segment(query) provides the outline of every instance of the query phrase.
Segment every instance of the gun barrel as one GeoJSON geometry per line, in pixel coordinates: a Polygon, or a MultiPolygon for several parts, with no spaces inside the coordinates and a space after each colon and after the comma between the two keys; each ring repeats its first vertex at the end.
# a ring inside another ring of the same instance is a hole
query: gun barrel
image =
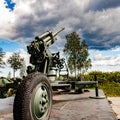
{"type": "Polygon", "coordinates": [[[54,37],[59,33],[65,29],[66,28],[61,28],[61,29],[53,34],[53,38],[54,37]]]}
{"type": "Polygon", "coordinates": [[[46,32],[41,35],[35,37],[35,39],[44,39],[50,36],[51,33],[52,35],[52,32],[50,31],[48,31],[46,32]]]}
{"type": "Polygon", "coordinates": [[[44,39],[44,43],[45,41],[47,45],[48,46],[54,43],[56,41],[54,40],[58,40],[54,37],[58,35],[56,34],[58,34],[66,28],[61,28],[60,30],[54,33],[53,34],[50,30],[49,33],[50,33],[48,37],[44,39]]]}
{"type": "Polygon", "coordinates": [[[47,47],[48,46],[54,43],[56,39],[55,36],[57,36],[57,34],[58,34],[66,28],[61,28],[60,30],[54,33],[53,33],[50,31],[48,31],[43,34],[39,36],[37,36],[34,38],[38,41],[41,40],[45,41],[43,42],[46,43],[47,47]]]}

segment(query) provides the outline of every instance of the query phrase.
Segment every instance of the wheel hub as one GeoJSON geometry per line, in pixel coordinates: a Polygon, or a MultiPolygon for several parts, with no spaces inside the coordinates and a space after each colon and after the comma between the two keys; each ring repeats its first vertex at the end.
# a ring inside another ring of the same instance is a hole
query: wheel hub
{"type": "Polygon", "coordinates": [[[49,93],[48,88],[45,84],[41,83],[35,88],[35,89],[32,95],[32,113],[35,120],[44,120],[46,117],[48,113],[49,109],[50,100],[50,96],[49,93]]]}

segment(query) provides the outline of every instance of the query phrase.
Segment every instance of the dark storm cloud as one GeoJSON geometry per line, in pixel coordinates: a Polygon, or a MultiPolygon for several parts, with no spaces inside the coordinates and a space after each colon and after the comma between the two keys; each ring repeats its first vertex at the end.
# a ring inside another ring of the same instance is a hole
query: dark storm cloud
{"type": "Polygon", "coordinates": [[[108,47],[104,45],[104,42],[106,42],[106,40],[103,41],[103,37],[101,36],[100,35],[101,29],[96,30],[95,32],[89,33],[88,31],[84,31],[83,34],[84,39],[87,40],[87,44],[88,44],[90,49],[102,49],[100,50],[104,49],[108,49],[105,47],[108,47]],[[102,39],[103,42],[101,42],[102,39]],[[97,39],[96,40],[96,38],[97,38],[97,39]]]}
{"type": "MultiPolygon", "coordinates": [[[[62,0],[58,1],[54,0],[47,0],[41,1],[37,0],[37,1],[31,4],[27,4],[28,6],[22,9],[16,7],[15,14],[16,12],[16,17],[15,26],[13,27],[15,32],[12,31],[9,38],[20,41],[25,42],[32,40],[37,35],[41,35],[39,34],[43,33],[48,30],[56,31],[57,29],[61,27],[65,27],[65,28],[64,32],[59,35],[59,41],[61,47],[65,42],[65,38],[64,36],[69,33],[75,31],[79,34],[81,38],[86,40],[89,46],[89,48],[94,49],[100,49],[98,50],[108,49],[112,48],[116,46],[120,46],[120,41],[119,43],[120,35],[120,22],[119,18],[120,14],[120,0],[68,0],[62,0]]],[[[2,38],[1,35],[0,38],[2,38]]],[[[17,2],[16,5],[17,7],[17,2]]]]}
{"type": "Polygon", "coordinates": [[[83,37],[87,42],[89,46],[90,49],[92,49],[105,50],[113,48],[120,45],[120,33],[105,34],[103,36],[102,29],[97,29],[96,31],[89,33],[91,32],[85,31],[83,33],[83,37]]]}
{"type": "MultiPolygon", "coordinates": [[[[55,2],[53,3],[51,2],[54,7],[54,8],[49,10],[49,8],[45,8],[43,7],[44,2],[40,2],[42,3],[40,5],[38,0],[38,4],[32,5],[33,6],[32,8],[34,12],[33,13],[35,14],[31,14],[31,13],[27,15],[25,14],[22,15],[17,18],[17,23],[15,27],[16,31],[19,34],[17,34],[11,38],[14,39],[21,40],[21,37],[25,38],[29,38],[26,40],[29,40],[29,42],[31,37],[31,40],[36,36],[34,35],[39,35],[45,32],[45,31],[52,30],[56,30],[58,24],[58,28],[63,27],[64,27],[68,19],[64,20],[66,19],[64,18],[69,18],[69,16],[72,12],[70,13],[68,10],[70,9],[65,9],[70,7],[69,6],[67,3],[66,7],[64,6],[66,5],[62,3],[64,2],[55,2]],[[63,22],[60,26],[59,23],[61,22],[63,22]],[[65,23],[63,21],[65,20],[65,23]]],[[[22,40],[25,41],[25,39],[22,40]]]]}
{"type": "Polygon", "coordinates": [[[44,20],[36,21],[34,18],[34,16],[28,16],[30,17],[26,16],[23,16],[20,18],[23,22],[25,19],[26,22],[22,24],[18,24],[16,27],[17,31],[19,34],[12,39],[15,39],[23,36],[24,37],[33,37],[34,35],[38,35],[43,33],[44,32],[48,30],[46,27],[49,26],[49,28],[52,28],[57,22],[57,18],[53,19],[54,18],[49,18],[44,20]]]}
{"type": "Polygon", "coordinates": [[[87,11],[91,10],[96,11],[100,11],[112,8],[115,8],[120,6],[120,0],[90,0],[89,3],[89,5],[87,9],[85,10],[87,11]]]}
{"type": "MultiPolygon", "coordinates": [[[[86,40],[88,44],[90,49],[92,49],[105,50],[110,49],[117,46],[120,46],[120,41],[119,43],[120,35],[120,28],[119,24],[120,24],[119,18],[120,14],[120,7],[114,7],[117,6],[113,4],[115,2],[111,1],[112,3],[113,8],[111,9],[110,10],[111,6],[107,6],[103,8],[107,10],[102,10],[103,7],[98,6],[101,8],[102,11],[97,11],[100,10],[99,7],[96,11],[92,11],[93,8],[91,6],[91,10],[89,9],[90,10],[86,12],[85,11],[82,17],[82,22],[80,22],[81,33],[83,38],[86,39],[86,40]],[[110,9],[107,9],[108,8],[110,9]]],[[[101,0],[102,4],[104,4],[105,3],[101,0]]],[[[110,0],[106,1],[108,2],[110,0]]],[[[90,7],[89,5],[88,9],[90,7]]]]}

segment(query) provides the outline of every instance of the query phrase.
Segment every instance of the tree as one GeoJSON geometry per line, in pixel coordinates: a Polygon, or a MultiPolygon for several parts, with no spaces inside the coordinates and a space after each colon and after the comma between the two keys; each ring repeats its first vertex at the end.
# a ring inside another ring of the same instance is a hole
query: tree
{"type": "Polygon", "coordinates": [[[15,79],[15,72],[19,69],[21,69],[24,65],[24,58],[20,58],[22,57],[17,53],[13,53],[13,55],[9,57],[8,61],[7,61],[9,65],[10,63],[11,68],[13,68],[13,76],[15,79]]]}
{"type": "Polygon", "coordinates": [[[24,61],[23,63],[23,67],[21,67],[20,72],[20,77],[23,78],[21,77],[25,76],[26,70],[26,66],[24,61]]]}
{"type": "Polygon", "coordinates": [[[84,40],[80,42],[80,47],[81,45],[79,52],[78,51],[77,63],[77,67],[78,71],[80,71],[79,75],[82,71],[84,73],[85,72],[89,69],[88,68],[92,66],[91,61],[91,59],[87,57],[89,56],[88,50],[88,46],[85,40],[84,40]]]}
{"type": "Polygon", "coordinates": [[[67,41],[64,47],[63,52],[65,53],[67,60],[68,66],[70,70],[70,71],[74,72],[73,71],[75,72],[75,76],[77,75],[77,71],[80,71],[80,73],[82,69],[87,70],[91,65],[91,60],[87,57],[89,56],[88,51],[88,46],[85,40],[81,40],[81,39],[77,33],[75,32],[73,32],[71,33],[67,35],[66,34],[66,39],[67,41]]]}
{"type": "Polygon", "coordinates": [[[5,54],[2,49],[1,47],[0,49],[0,68],[1,68],[5,67],[2,65],[5,65],[5,61],[4,63],[3,58],[5,54]]]}

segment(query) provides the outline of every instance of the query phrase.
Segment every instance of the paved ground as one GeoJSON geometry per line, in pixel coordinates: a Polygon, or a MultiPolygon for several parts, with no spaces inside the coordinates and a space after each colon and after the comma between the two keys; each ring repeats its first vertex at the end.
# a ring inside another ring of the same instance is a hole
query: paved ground
{"type": "MultiPolygon", "coordinates": [[[[116,120],[116,117],[111,107],[106,98],[104,99],[92,99],[88,97],[90,96],[94,96],[95,94],[93,90],[89,92],[85,92],[84,94],[70,94],[60,95],[54,96],[54,103],[51,115],[50,120],[116,120]]],[[[104,96],[103,92],[100,89],[99,94],[99,96],[104,96]]]]}
{"type": "Polygon", "coordinates": [[[118,119],[120,120],[120,97],[108,97],[107,99],[110,101],[112,109],[113,109],[118,119]]]}
{"type": "Polygon", "coordinates": [[[13,105],[14,97],[8,97],[10,98],[0,99],[0,120],[13,120],[13,114],[12,113],[13,109],[13,105]]]}
{"type": "MultiPolygon", "coordinates": [[[[92,99],[88,97],[90,96],[94,96],[95,94],[93,90],[92,91],[83,93],[84,94],[69,94],[57,95],[53,96],[53,107],[51,113],[50,120],[117,120],[115,115],[107,99],[92,99]]],[[[14,97],[9,97],[11,98],[1,99],[0,100],[0,120],[13,120],[12,108],[14,97]]],[[[102,91],[100,89],[99,94],[101,96],[103,96],[104,95],[102,91]]]]}

